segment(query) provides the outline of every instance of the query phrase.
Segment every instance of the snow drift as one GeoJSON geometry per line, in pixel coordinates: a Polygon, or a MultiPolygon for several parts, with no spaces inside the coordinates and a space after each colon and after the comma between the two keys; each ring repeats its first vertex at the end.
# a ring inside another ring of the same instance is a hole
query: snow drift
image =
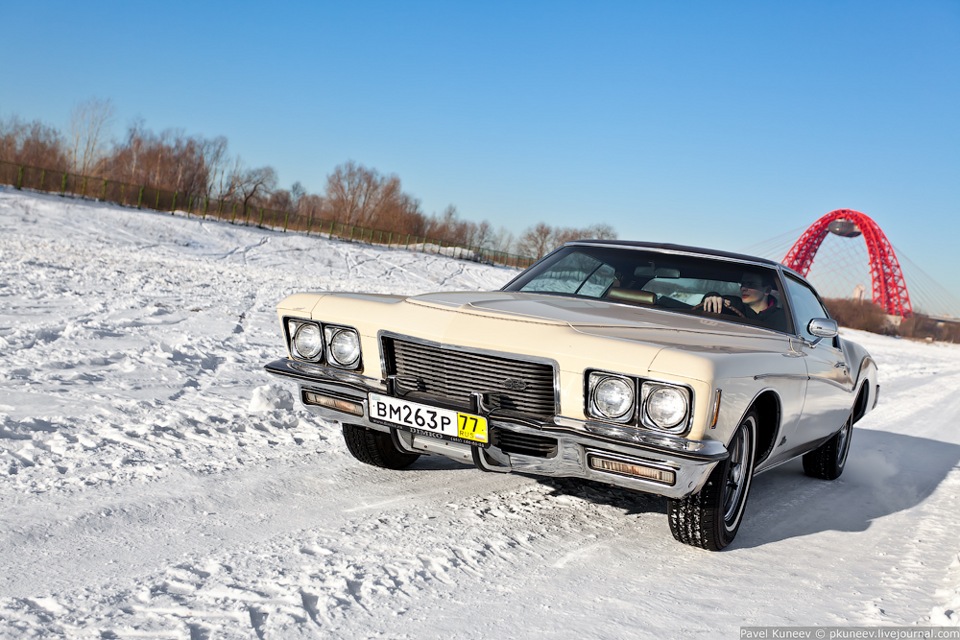
{"type": "Polygon", "coordinates": [[[423,458],[410,470],[394,472],[363,466],[348,456],[337,429],[312,417],[296,404],[292,388],[270,379],[261,366],[283,353],[273,305],[298,290],[356,290],[385,293],[494,289],[516,272],[469,262],[0,189],[0,630],[0,637],[172,638],[453,637],[738,637],[741,625],[960,625],[960,433],[960,348],[845,331],[871,351],[881,367],[881,405],[857,426],[846,472],[832,484],[805,478],[797,461],[758,476],[739,537],[728,551],[712,555],[673,542],[660,499],[591,485],[487,474],[443,460],[423,458]]]}

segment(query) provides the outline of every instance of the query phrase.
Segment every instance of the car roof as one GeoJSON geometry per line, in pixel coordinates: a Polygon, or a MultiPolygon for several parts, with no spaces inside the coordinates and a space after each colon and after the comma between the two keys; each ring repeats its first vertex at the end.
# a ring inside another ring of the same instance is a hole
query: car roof
{"type": "Polygon", "coordinates": [[[778,262],[768,259],[750,255],[691,246],[666,243],[656,243],[622,240],[583,239],[569,242],[564,246],[604,246],[626,248],[631,248],[714,257],[766,265],[775,268],[795,273],[790,269],[778,262]]]}

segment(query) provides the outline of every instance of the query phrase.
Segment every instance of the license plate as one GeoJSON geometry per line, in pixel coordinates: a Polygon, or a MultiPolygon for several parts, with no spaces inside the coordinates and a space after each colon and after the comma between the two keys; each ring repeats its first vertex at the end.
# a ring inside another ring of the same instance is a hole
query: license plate
{"type": "Polygon", "coordinates": [[[371,421],[381,424],[403,428],[416,434],[445,439],[476,445],[487,445],[489,441],[488,423],[485,417],[467,413],[420,404],[393,397],[370,393],[368,397],[369,417],[371,421]]]}

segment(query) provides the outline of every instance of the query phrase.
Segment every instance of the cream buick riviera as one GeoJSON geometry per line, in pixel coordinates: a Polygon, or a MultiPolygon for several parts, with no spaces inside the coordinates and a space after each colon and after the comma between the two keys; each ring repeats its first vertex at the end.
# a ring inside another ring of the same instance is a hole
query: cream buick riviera
{"type": "Polygon", "coordinates": [[[391,469],[407,468],[422,455],[442,455],[485,471],[586,479],[667,497],[670,530],[679,542],[718,551],[735,540],[754,475],[802,455],[805,474],[829,481],[842,475],[855,423],[877,404],[877,365],[861,346],[842,338],[815,290],[799,274],[769,260],[684,246],[596,240],[567,243],[512,279],[501,291],[439,293],[412,296],[306,292],[286,297],[277,309],[289,356],[266,365],[269,372],[298,383],[300,401],[323,418],[340,424],[348,451],[361,462],[391,469]]]}

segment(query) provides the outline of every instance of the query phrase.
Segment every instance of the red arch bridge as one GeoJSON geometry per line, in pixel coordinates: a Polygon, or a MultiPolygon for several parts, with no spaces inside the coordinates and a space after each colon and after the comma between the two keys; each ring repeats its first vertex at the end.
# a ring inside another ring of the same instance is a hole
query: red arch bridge
{"type": "Polygon", "coordinates": [[[837,209],[825,215],[811,225],[794,244],[781,263],[804,276],[808,275],[816,254],[829,232],[845,237],[856,237],[862,235],[867,247],[873,302],[883,308],[887,314],[907,318],[914,313],[901,267],[892,246],[881,229],[871,218],[860,212],[848,209],[837,209]]]}

